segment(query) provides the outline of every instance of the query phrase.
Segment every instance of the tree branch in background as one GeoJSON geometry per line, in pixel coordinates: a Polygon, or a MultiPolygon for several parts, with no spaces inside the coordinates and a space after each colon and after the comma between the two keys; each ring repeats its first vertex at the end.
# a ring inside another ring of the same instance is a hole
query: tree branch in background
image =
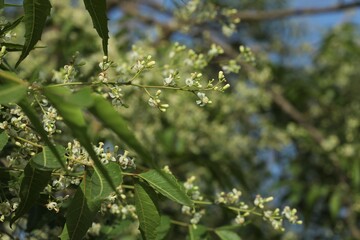
{"type": "Polygon", "coordinates": [[[260,11],[240,11],[235,15],[243,21],[255,21],[274,20],[278,20],[283,18],[299,16],[312,15],[320,14],[329,13],[335,12],[343,10],[347,10],[355,8],[360,7],[360,1],[356,1],[351,3],[342,3],[331,6],[320,8],[315,8],[293,9],[278,10],[260,11]]]}

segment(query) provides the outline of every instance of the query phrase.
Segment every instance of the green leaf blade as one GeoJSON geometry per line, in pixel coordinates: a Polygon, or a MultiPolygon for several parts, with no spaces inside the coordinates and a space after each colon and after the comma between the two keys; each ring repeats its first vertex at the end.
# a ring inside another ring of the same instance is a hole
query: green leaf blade
{"type": "MultiPolygon", "coordinates": [[[[73,240],[82,239],[91,225],[96,215],[100,209],[102,201],[112,193],[112,188],[103,174],[96,169],[93,173],[87,172],[69,207],[67,216],[66,217],[66,223],[63,231],[61,235],[61,239],[66,239],[73,240]]],[[[122,182],[122,177],[120,165],[112,162],[104,166],[106,171],[112,178],[113,183],[119,186],[122,182]]]]}
{"type": "Polygon", "coordinates": [[[41,192],[47,185],[51,178],[51,171],[43,171],[33,168],[29,163],[24,170],[24,176],[21,182],[20,193],[20,203],[16,211],[14,216],[11,221],[11,224],[15,222],[19,218],[23,215],[35,204],[39,197],[41,192]]]}
{"type": "Polygon", "coordinates": [[[7,143],[9,138],[9,137],[6,133],[5,131],[4,131],[0,133],[0,151],[2,151],[2,150],[7,143]]]}
{"type": "MultiPolygon", "coordinates": [[[[43,146],[43,151],[37,154],[33,157],[31,161],[31,165],[36,168],[42,170],[52,170],[59,169],[63,166],[62,165],[58,160],[55,155],[51,150],[49,147],[45,146],[44,148],[43,146]]],[[[60,155],[63,163],[65,166],[65,161],[66,161],[65,157],[66,149],[62,146],[55,146],[55,147],[57,151],[60,155]]]]}
{"type": "Polygon", "coordinates": [[[150,170],[146,172],[139,174],[140,177],[149,183],[151,187],[152,187],[166,197],[172,200],[181,204],[189,206],[193,206],[193,203],[189,197],[186,193],[184,186],[180,184],[174,176],[162,170],[150,170]]]}
{"type": "Polygon", "coordinates": [[[135,203],[140,226],[139,227],[141,232],[144,239],[149,240],[157,240],[157,229],[160,224],[161,218],[160,220],[160,215],[156,203],[157,201],[155,192],[145,184],[139,181],[134,184],[135,192],[135,203]]]}
{"type": "Polygon", "coordinates": [[[219,237],[222,240],[241,240],[241,239],[238,235],[238,234],[232,231],[226,230],[215,230],[215,232],[219,237]]]}
{"type": "Polygon", "coordinates": [[[6,84],[0,86],[0,104],[4,104],[15,103],[19,102],[26,94],[27,88],[28,87],[24,85],[14,84],[6,84]]]}
{"type": "Polygon", "coordinates": [[[15,66],[16,67],[26,58],[29,53],[34,47],[35,45],[41,38],[42,33],[45,26],[46,19],[50,15],[51,5],[49,0],[24,0],[23,6],[25,15],[24,14],[25,30],[25,42],[24,47],[20,56],[15,66]]]}
{"type": "Polygon", "coordinates": [[[89,13],[93,23],[93,25],[96,30],[98,34],[102,39],[102,43],[103,51],[105,56],[108,56],[108,38],[109,40],[108,31],[109,33],[107,23],[108,19],[106,13],[107,12],[106,5],[106,1],[102,0],[84,0],[84,3],[86,8],[89,13]]]}

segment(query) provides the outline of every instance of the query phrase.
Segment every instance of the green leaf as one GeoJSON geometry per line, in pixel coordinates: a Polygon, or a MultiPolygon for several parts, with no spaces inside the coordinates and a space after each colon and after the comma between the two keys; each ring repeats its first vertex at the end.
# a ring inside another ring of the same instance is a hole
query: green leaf
{"type": "MultiPolygon", "coordinates": [[[[20,17],[13,22],[11,23],[7,23],[0,31],[0,35],[2,35],[18,26],[19,22],[20,24],[23,19],[23,16],[20,17]]],[[[1,43],[1,45],[5,45],[7,43],[1,43]]],[[[7,50],[8,52],[8,49],[7,50]]]]}
{"type": "Polygon", "coordinates": [[[157,227],[156,232],[156,240],[161,240],[165,239],[170,229],[171,225],[170,218],[168,216],[162,215],[160,218],[160,225],[157,227]]]}
{"type": "Polygon", "coordinates": [[[201,225],[196,225],[196,227],[192,226],[194,225],[189,225],[188,229],[189,231],[189,239],[192,240],[197,240],[204,239],[203,236],[207,232],[207,228],[205,226],[201,225]]]}
{"type": "Polygon", "coordinates": [[[4,0],[0,0],[0,9],[3,9],[4,7],[4,0]]]}
{"type": "Polygon", "coordinates": [[[94,102],[93,106],[89,109],[91,113],[97,117],[104,125],[114,131],[118,136],[121,139],[129,146],[135,150],[143,160],[147,163],[152,167],[155,167],[155,163],[153,163],[152,159],[149,152],[142,146],[136,138],[133,132],[129,128],[125,120],[121,116],[113,107],[111,104],[102,97],[94,94],[93,97],[94,102]]]}
{"type": "Polygon", "coordinates": [[[72,103],[79,107],[83,108],[87,108],[93,105],[94,102],[91,94],[92,92],[91,88],[90,87],[86,87],[70,95],[66,100],[67,101],[72,103]]]}
{"type": "Polygon", "coordinates": [[[241,240],[241,239],[238,235],[238,234],[232,231],[226,230],[215,230],[215,232],[219,237],[222,240],[241,240]]]}
{"type": "MultiPolygon", "coordinates": [[[[66,221],[63,232],[60,236],[62,240],[74,240],[83,239],[83,238],[87,231],[91,226],[94,219],[101,207],[101,203],[109,196],[112,191],[112,187],[108,182],[106,178],[96,167],[94,172],[87,170],[82,182],[70,204],[66,217],[66,221]]],[[[122,182],[122,175],[120,166],[116,163],[111,162],[104,166],[106,173],[111,176],[112,182],[118,187],[122,182]]]]}
{"type": "Polygon", "coordinates": [[[69,89],[62,87],[48,87],[44,89],[44,94],[57,110],[62,117],[65,123],[70,129],[74,137],[77,138],[80,143],[86,150],[90,156],[94,163],[97,169],[103,174],[114,191],[116,191],[116,187],[112,180],[111,176],[109,176],[94,150],[88,135],[88,127],[85,121],[81,108],[75,103],[71,103],[72,95],[69,89]]]}
{"type": "Polygon", "coordinates": [[[6,51],[9,52],[11,52],[22,51],[22,50],[24,46],[20,44],[8,43],[2,43],[1,45],[6,47],[6,51]]]}
{"type": "Polygon", "coordinates": [[[27,82],[26,82],[21,79],[15,74],[13,72],[5,71],[1,71],[0,69],[0,83],[13,83],[25,85],[27,86],[27,82]]]}
{"type": "MultiPolygon", "coordinates": [[[[54,154],[49,147],[45,146],[44,148],[43,146],[43,151],[35,155],[30,162],[32,166],[38,169],[43,170],[52,170],[61,168],[62,166],[54,154]]],[[[62,162],[65,164],[66,159],[65,158],[66,149],[62,146],[55,146],[55,147],[57,151],[60,155],[62,159],[62,162]]]]}
{"type": "Polygon", "coordinates": [[[108,56],[108,51],[107,49],[109,36],[108,35],[108,28],[107,23],[108,19],[106,14],[107,12],[106,5],[106,1],[102,0],[84,0],[84,2],[85,6],[91,17],[93,24],[93,25],[96,30],[98,34],[102,39],[102,43],[103,51],[105,56],[108,56]]]}
{"type": "Polygon", "coordinates": [[[4,131],[0,133],[0,151],[2,150],[7,143],[9,138],[5,131],[4,131]]]}
{"type": "Polygon", "coordinates": [[[0,85],[0,104],[3,104],[16,103],[22,99],[25,96],[27,88],[25,85],[11,84],[7,84],[3,85],[0,85]]]}
{"type": "Polygon", "coordinates": [[[331,216],[334,220],[336,218],[341,207],[341,202],[343,193],[339,187],[335,192],[333,192],[330,198],[329,203],[329,207],[331,216]]]}
{"type": "Polygon", "coordinates": [[[186,193],[184,186],[178,182],[176,178],[172,175],[162,170],[150,170],[146,172],[139,174],[140,177],[149,183],[152,187],[163,195],[172,200],[184,205],[191,206],[194,204],[186,193]]]}
{"type": "Polygon", "coordinates": [[[34,110],[32,106],[28,103],[26,99],[24,98],[19,104],[23,111],[29,119],[33,126],[35,130],[50,149],[56,157],[57,160],[64,170],[67,171],[67,169],[63,161],[63,159],[57,149],[50,140],[48,136],[46,131],[44,130],[42,122],[38,119],[38,115],[37,114],[34,110]]]}
{"type": "Polygon", "coordinates": [[[11,220],[11,224],[15,222],[19,218],[27,212],[36,202],[40,196],[40,192],[44,190],[51,178],[51,171],[42,171],[34,168],[28,163],[24,170],[24,176],[21,182],[20,191],[20,203],[15,213],[15,216],[11,220]]]}
{"type": "Polygon", "coordinates": [[[45,24],[47,18],[50,14],[51,5],[49,0],[24,0],[23,4],[24,10],[25,34],[25,43],[21,55],[18,60],[15,66],[16,67],[24,60],[35,45],[41,38],[42,32],[44,28],[45,24]]]}
{"type": "Polygon", "coordinates": [[[160,224],[160,215],[156,204],[157,202],[157,197],[155,192],[145,184],[143,182],[137,181],[134,185],[135,191],[134,189],[135,195],[135,201],[136,209],[140,225],[139,228],[144,239],[149,240],[155,240],[157,237],[157,228],[160,224]]]}

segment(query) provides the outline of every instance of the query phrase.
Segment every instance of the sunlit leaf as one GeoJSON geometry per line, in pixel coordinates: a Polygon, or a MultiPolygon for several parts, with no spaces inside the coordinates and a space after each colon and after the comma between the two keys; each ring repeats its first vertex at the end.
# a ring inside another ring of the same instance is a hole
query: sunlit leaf
{"type": "Polygon", "coordinates": [[[9,138],[5,131],[4,131],[0,133],[0,151],[2,150],[7,143],[9,138]]]}
{"type": "MultiPolygon", "coordinates": [[[[75,195],[69,207],[63,232],[60,236],[62,240],[66,239],[73,240],[82,239],[91,225],[96,215],[99,211],[101,207],[101,203],[107,198],[112,191],[112,188],[108,181],[105,177],[96,167],[94,172],[87,170],[82,182],[75,195]]],[[[115,163],[111,162],[105,166],[105,170],[115,185],[118,186],[122,183],[121,167],[115,163]]]]}
{"type": "Polygon", "coordinates": [[[193,205],[192,201],[186,193],[184,186],[178,182],[176,178],[172,175],[162,170],[149,170],[149,171],[139,174],[139,176],[149,183],[152,187],[163,195],[172,200],[184,205],[191,206],[193,205]]]}
{"type": "Polygon", "coordinates": [[[134,188],[135,196],[135,202],[137,214],[139,221],[140,226],[139,227],[143,237],[143,239],[150,240],[155,240],[157,237],[157,228],[160,224],[160,215],[156,205],[157,200],[155,192],[144,183],[139,181],[134,184],[135,190],[134,188]]]}
{"type": "Polygon", "coordinates": [[[93,24],[93,25],[96,30],[98,34],[102,39],[102,43],[103,51],[105,56],[108,56],[108,48],[107,50],[109,37],[108,34],[108,28],[107,23],[108,19],[106,13],[107,13],[106,2],[107,1],[101,0],[84,0],[84,2],[85,6],[91,17],[93,24]]]}
{"type": "MultiPolygon", "coordinates": [[[[49,147],[45,146],[44,148],[43,146],[43,151],[37,154],[32,158],[31,163],[32,166],[38,169],[45,170],[52,170],[61,168],[62,166],[54,154],[49,147]]],[[[65,157],[66,149],[62,146],[55,146],[56,149],[62,158],[62,161],[65,165],[65,157]]]]}
{"type": "Polygon", "coordinates": [[[51,5],[49,0],[24,0],[23,4],[24,10],[25,34],[25,40],[24,47],[20,56],[15,66],[17,67],[27,56],[32,49],[35,45],[41,38],[41,37],[45,24],[47,18],[50,14],[51,5]]]}
{"type": "Polygon", "coordinates": [[[40,196],[40,192],[44,190],[51,178],[51,171],[44,171],[34,168],[28,163],[24,170],[24,175],[21,182],[20,191],[20,203],[16,211],[14,216],[11,221],[11,224],[23,215],[28,212],[28,211],[36,202],[40,196]]]}
{"type": "Polygon", "coordinates": [[[155,167],[155,165],[152,161],[152,159],[149,153],[139,142],[136,138],[133,132],[129,128],[125,120],[121,116],[114,108],[111,104],[102,97],[94,94],[93,96],[94,100],[93,106],[89,109],[93,115],[94,115],[107,127],[114,131],[119,137],[121,139],[129,146],[135,150],[145,162],[149,164],[150,166],[155,167]]]}
{"type": "Polygon", "coordinates": [[[241,240],[240,236],[238,236],[238,234],[232,231],[226,230],[215,230],[215,232],[219,237],[222,240],[241,240]]]}

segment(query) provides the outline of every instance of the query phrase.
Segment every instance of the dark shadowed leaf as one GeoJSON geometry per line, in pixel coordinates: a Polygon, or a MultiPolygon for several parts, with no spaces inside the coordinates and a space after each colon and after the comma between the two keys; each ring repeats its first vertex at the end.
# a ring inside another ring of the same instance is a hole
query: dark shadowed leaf
{"type": "Polygon", "coordinates": [[[24,175],[21,182],[20,191],[20,203],[16,211],[14,216],[11,221],[11,224],[15,222],[19,218],[27,212],[36,202],[40,196],[40,192],[44,190],[51,178],[51,171],[42,171],[34,168],[28,163],[24,170],[24,175]]]}
{"type": "Polygon", "coordinates": [[[176,178],[172,175],[162,170],[150,170],[146,172],[138,175],[149,183],[151,187],[152,187],[163,195],[172,200],[184,205],[191,206],[193,205],[192,201],[186,193],[184,186],[178,182],[176,178]]]}
{"type": "Polygon", "coordinates": [[[108,34],[108,30],[107,21],[108,21],[106,13],[107,13],[106,5],[106,1],[102,0],[84,0],[84,2],[85,6],[91,17],[93,24],[93,25],[96,30],[98,34],[102,39],[102,43],[103,51],[105,56],[108,56],[108,49],[107,51],[109,35],[108,34]]]}
{"type": "Polygon", "coordinates": [[[23,4],[24,10],[25,34],[25,40],[24,47],[22,51],[21,55],[15,66],[17,67],[27,56],[34,47],[37,42],[41,39],[42,32],[44,28],[45,24],[47,18],[50,14],[51,5],[49,0],[24,0],[23,4]]]}
{"type": "Polygon", "coordinates": [[[135,150],[144,161],[148,164],[153,167],[155,166],[149,153],[139,142],[136,138],[133,132],[129,128],[126,121],[122,118],[120,114],[116,111],[112,105],[102,97],[94,94],[93,96],[94,102],[93,106],[89,109],[93,115],[94,115],[107,127],[114,131],[118,136],[121,139],[129,146],[135,150]]]}
{"type": "Polygon", "coordinates": [[[156,205],[157,199],[156,193],[148,186],[143,182],[138,181],[134,184],[135,190],[134,189],[135,195],[135,204],[140,226],[139,227],[142,235],[144,239],[149,240],[153,240],[157,239],[157,228],[160,224],[160,217],[158,209],[156,205]]]}
{"type": "MultiPolygon", "coordinates": [[[[49,147],[45,146],[44,148],[43,146],[43,151],[37,154],[33,157],[31,161],[31,165],[36,168],[42,170],[52,170],[61,168],[62,166],[54,154],[49,147]]],[[[60,155],[62,159],[62,161],[65,165],[65,157],[66,149],[62,146],[55,146],[55,147],[57,151],[60,155]]]]}
{"type": "MultiPolygon", "coordinates": [[[[69,207],[63,232],[60,236],[62,240],[73,240],[82,239],[91,225],[96,215],[101,207],[101,203],[109,196],[112,191],[112,188],[103,174],[96,168],[93,172],[87,170],[82,182],[75,195],[69,207]]],[[[118,187],[122,182],[121,167],[115,163],[111,162],[104,166],[107,173],[110,176],[113,183],[118,187]]]]}

